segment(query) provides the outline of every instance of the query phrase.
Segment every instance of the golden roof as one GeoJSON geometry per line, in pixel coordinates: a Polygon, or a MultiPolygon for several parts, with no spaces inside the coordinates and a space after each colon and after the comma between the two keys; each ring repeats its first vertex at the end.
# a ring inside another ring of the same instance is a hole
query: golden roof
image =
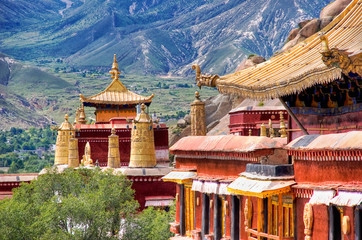
{"type": "Polygon", "coordinates": [[[119,79],[120,72],[118,70],[118,64],[116,59],[116,55],[114,55],[114,61],[112,65],[112,70],[109,72],[112,76],[113,81],[111,83],[104,91],[100,93],[90,97],[85,97],[80,93],[80,101],[83,102],[99,104],[110,104],[117,105],[134,104],[147,103],[151,103],[154,94],[148,97],[144,97],[128,90],[122,83],[119,79]]]}
{"type": "Polygon", "coordinates": [[[330,46],[342,50],[347,50],[349,56],[357,54],[361,56],[362,42],[362,0],[353,0],[345,10],[323,29],[289,50],[262,63],[235,73],[219,77],[218,75],[201,75],[200,68],[196,65],[192,66],[196,71],[196,80],[199,86],[203,85],[216,86],[221,93],[235,94],[243,96],[248,98],[261,100],[279,97],[300,92],[304,89],[316,84],[327,83],[332,81],[341,77],[342,73],[342,69],[335,66],[327,65],[322,61],[321,48],[321,35],[325,36],[328,40],[330,46]]]}
{"type": "Polygon", "coordinates": [[[58,129],[59,130],[65,130],[67,131],[74,130],[74,129],[71,123],[68,121],[69,117],[67,114],[66,114],[64,118],[65,120],[60,126],[58,129]]]}

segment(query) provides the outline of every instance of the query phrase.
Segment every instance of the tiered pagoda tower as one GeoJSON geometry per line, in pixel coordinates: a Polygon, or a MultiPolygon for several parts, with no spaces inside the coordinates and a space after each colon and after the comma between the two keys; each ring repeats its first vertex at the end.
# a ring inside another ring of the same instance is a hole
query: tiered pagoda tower
{"type": "MultiPolygon", "coordinates": [[[[98,162],[99,166],[103,167],[107,166],[108,158],[108,143],[112,128],[114,128],[119,140],[120,166],[128,166],[130,158],[132,121],[137,117],[137,105],[145,104],[146,108],[150,106],[154,95],[147,97],[142,96],[128,90],[120,80],[118,65],[115,54],[114,59],[110,73],[112,81],[108,87],[102,92],[92,96],[86,97],[81,94],[80,97],[81,105],[77,110],[76,118],[73,126],[76,132],[74,137],[78,139],[79,149],[79,159],[81,159],[84,153],[85,147],[88,142],[92,150],[92,159],[94,163],[98,162]],[[95,124],[86,124],[86,117],[84,111],[84,107],[95,107],[95,124]]],[[[157,163],[166,163],[169,161],[168,148],[168,127],[164,124],[153,124],[154,140],[157,163]]]]}
{"type": "Polygon", "coordinates": [[[150,105],[154,95],[144,97],[130,91],[120,81],[117,61],[115,54],[111,72],[112,82],[103,92],[90,97],[80,96],[81,106],[77,108],[74,124],[69,123],[67,114],[64,122],[58,130],[55,164],[61,170],[68,167],[106,167],[126,175],[129,180],[133,182],[132,187],[135,191],[135,199],[139,202],[141,210],[147,206],[166,207],[172,204],[175,194],[175,184],[171,182],[164,183],[161,178],[170,172],[168,146],[168,129],[166,125],[153,122],[145,109],[150,105]],[[96,122],[92,124],[87,124],[84,106],[95,108],[96,122]],[[140,111],[137,113],[137,105],[140,105],[140,111]]]}

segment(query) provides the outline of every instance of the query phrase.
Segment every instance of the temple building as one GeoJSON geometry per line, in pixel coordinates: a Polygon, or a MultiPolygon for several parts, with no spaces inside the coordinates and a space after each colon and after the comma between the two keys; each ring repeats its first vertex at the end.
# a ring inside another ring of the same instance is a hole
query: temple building
{"type": "Polygon", "coordinates": [[[112,82],[103,92],[90,97],[80,96],[81,105],[76,111],[74,123],[70,124],[68,115],[65,116],[65,120],[58,129],[55,156],[55,164],[59,169],[85,167],[97,167],[114,169],[114,173],[121,173],[125,175],[133,182],[132,187],[135,191],[135,198],[140,204],[140,211],[147,206],[166,207],[173,203],[175,192],[175,184],[170,182],[163,182],[161,178],[172,170],[169,166],[168,135],[168,129],[166,125],[152,119],[147,112],[147,108],[151,103],[153,96],[145,97],[136,94],[128,90],[119,79],[119,73],[115,55],[111,72],[112,82]],[[84,107],[95,107],[95,124],[87,124],[84,107]]]}
{"type": "Polygon", "coordinates": [[[171,231],[175,233],[174,239],[207,239],[211,240],[242,239],[303,239],[307,240],[316,239],[362,239],[362,174],[361,170],[362,152],[362,101],[361,97],[362,75],[362,0],[352,0],[350,4],[326,27],[289,50],[273,57],[268,61],[232,74],[222,76],[207,74],[202,74],[199,65],[192,66],[196,71],[196,83],[200,86],[216,87],[221,93],[233,94],[254,100],[262,101],[270,99],[279,99],[285,110],[278,109],[280,126],[278,131],[275,126],[276,112],[270,109],[244,108],[235,110],[230,113],[230,136],[193,136],[183,138],[170,148],[171,153],[176,154],[176,165],[174,170],[165,176],[163,180],[177,183],[176,206],[176,219],[171,225],[171,231]]]}
{"type": "MultiPolygon", "coordinates": [[[[137,115],[137,105],[144,104],[149,107],[154,96],[144,97],[130,91],[123,85],[119,78],[118,64],[115,55],[111,72],[112,81],[108,87],[102,92],[93,96],[87,97],[80,95],[81,106],[77,110],[75,120],[73,127],[78,140],[79,154],[79,160],[83,156],[85,147],[88,141],[93,151],[92,159],[102,167],[107,166],[108,146],[108,137],[111,133],[111,129],[115,127],[116,133],[119,137],[119,148],[120,152],[121,166],[128,166],[130,157],[131,143],[131,133],[132,121],[137,115]],[[91,107],[95,108],[95,124],[86,124],[84,107],[91,107]]],[[[165,124],[155,123],[154,132],[154,139],[157,162],[161,164],[168,164],[169,159],[168,148],[168,129],[165,124]]]]}

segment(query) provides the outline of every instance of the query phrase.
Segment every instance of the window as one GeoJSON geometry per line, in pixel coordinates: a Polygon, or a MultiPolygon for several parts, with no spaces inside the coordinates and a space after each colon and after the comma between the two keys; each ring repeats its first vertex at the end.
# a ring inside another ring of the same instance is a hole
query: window
{"type": "Polygon", "coordinates": [[[294,226],[293,207],[293,196],[291,195],[283,195],[282,199],[283,211],[283,236],[286,237],[293,237],[294,235],[294,226]]]}
{"type": "MultiPolygon", "coordinates": [[[[247,231],[251,237],[264,237],[264,239],[275,239],[276,236],[289,239],[294,237],[294,206],[293,204],[294,200],[293,195],[288,194],[282,195],[274,195],[270,197],[257,199],[257,229],[248,229],[247,231]],[[281,226],[277,223],[281,222],[283,224],[281,226]]],[[[248,213],[248,218],[252,214],[248,213]]]]}

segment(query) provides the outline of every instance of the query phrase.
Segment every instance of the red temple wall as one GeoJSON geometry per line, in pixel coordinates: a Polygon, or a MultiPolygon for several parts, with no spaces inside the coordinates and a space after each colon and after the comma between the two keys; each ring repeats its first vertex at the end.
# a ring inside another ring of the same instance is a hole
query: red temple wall
{"type": "MultiPolygon", "coordinates": [[[[312,235],[312,239],[328,239],[328,226],[329,228],[328,219],[328,209],[326,205],[313,205],[313,219],[312,235]]],[[[303,215],[300,215],[299,218],[303,218],[303,215]]],[[[302,239],[299,236],[298,237],[298,239],[302,239]]]]}
{"type": "Polygon", "coordinates": [[[297,238],[298,239],[304,239],[304,223],[303,219],[304,207],[307,202],[311,199],[307,198],[296,198],[296,209],[295,222],[297,229],[297,231],[295,235],[297,238]]]}
{"type": "MultiPolygon", "coordinates": [[[[357,112],[351,112],[339,115],[327,116],[307,114],[296,114],[297,118],[301,123],[308,131],[309,134],[323,134],[340,133],[347,132],[355,130],[361,130],[362,123],[361,118],[362,120],[362,111],[357,112]],[[311,128],[318,129],[325,129],[323,130],[310,130],[311,128]]],[[[292,131],[290,135],[292,140],[304,135],[302,131],[292,131]]],[[[291,129],[299,129],[299,126],[291,119],[291,129]]]]}
{"type": "MultiPolygon", "coordinates": [[[[78,138],[78,142],[79,158],[81,162],[83,156],[86,143],[88,142],[90,143],[92,160],[94,161],[94,164],[97,159],[101,167],[106,166],[108,157],[108,136],[111,135],[110,130],[102,128],[100,129],[80,129],[76,134],[76,138],[78,138]]],[[[123,166],[127,166],[129,162],[130,157],[131,139],[131,129],[116,129],[116,133],[119,137],[119,145],[121,165],[123,166]]],[[[168,149],[168,128],[154,128],[155,150],[162,149],[168,149]]]]}
{"type": "MultiPolygon", "coordinates": [[[[242,133],[238,135],[249,136],[249,129],[253,130],[252,131],[252,135],[254,136],[259,134],[259,130],[257,125],[262,123],[267,124],[271,118],[273,124],[280,124],[280,113],[279,115],[280,110],[268,110],[266,109],[262,111],[251,110],[253,111],[242,111],[229,113],[230,117],[230,123],[229,125],[230,133],[242,133]]],[[[288,123],[288,116],[287,112],[283,109],[283,116],[285,120],[285,123],[288,123]]]]}
{"type": "Polygon", "coordinates": [[[362,182],[362,170],[361,165],[359,161],[311,161],[307,160],[305,161],[299,160],[295,160],[294,165],[295,181],[300,183],[301,182],[313,182],[318,183],[331,181],[332,182],[362,182]]]}
{"type": "Polygon", "coordinates": [[[176,194],[176,183],[172,182],[170,182],[158,181],[160,177],[140,177],[128,176],[129,179],[133,179],[132,184],[133,182],[132,187],[135,191],[135,200],[139,201],[140,206],[140,210],[143,210],[145,205],[145,197],[154,196],[173,196],[173,198],[176,194]],[[139,179],[143,179],[145,181],[134,181],[135,178],[139,179]],[[155,179],[156,181],[153,180],[155,179]]]}
{"type": "Polygon", "coordinates": [[[195,229],[197,229],[201,231],[202,219],[202,210],[203,202],[202,195],[204,195],[200,192],[196,191],[195,193],[195,197],[196,199],[199,198],[199,205],[196,205],[195,208],[196,218],[195,229]]]}
{"type": "Polygon", "coordinates": [[[224,178],[231,177],[237,177],[241,172],[245,171],[246,164],[251,162],[236,160],[226,160],[204,159],[193,159],[187,158],[177,157],[176,168],[185,169],[197,169],[198,176],[203,177],[220,177],[224,178]]]}
{"type": "MultiPolygon", "coordinates": [[[[253,110],[255,111],[243,111],[230,113],[230,125],[235,124],[248,123],[252,123],[261,122],[268,123],[269,119],[273,121],[280,121],[280,113],[279,115],[280,110],[269,110],[257,111],[253,110]]],[[[283,110],[283,114],[284,120],[288,120],[288,115],[286,111],[287,110],[283,110]]]]}

